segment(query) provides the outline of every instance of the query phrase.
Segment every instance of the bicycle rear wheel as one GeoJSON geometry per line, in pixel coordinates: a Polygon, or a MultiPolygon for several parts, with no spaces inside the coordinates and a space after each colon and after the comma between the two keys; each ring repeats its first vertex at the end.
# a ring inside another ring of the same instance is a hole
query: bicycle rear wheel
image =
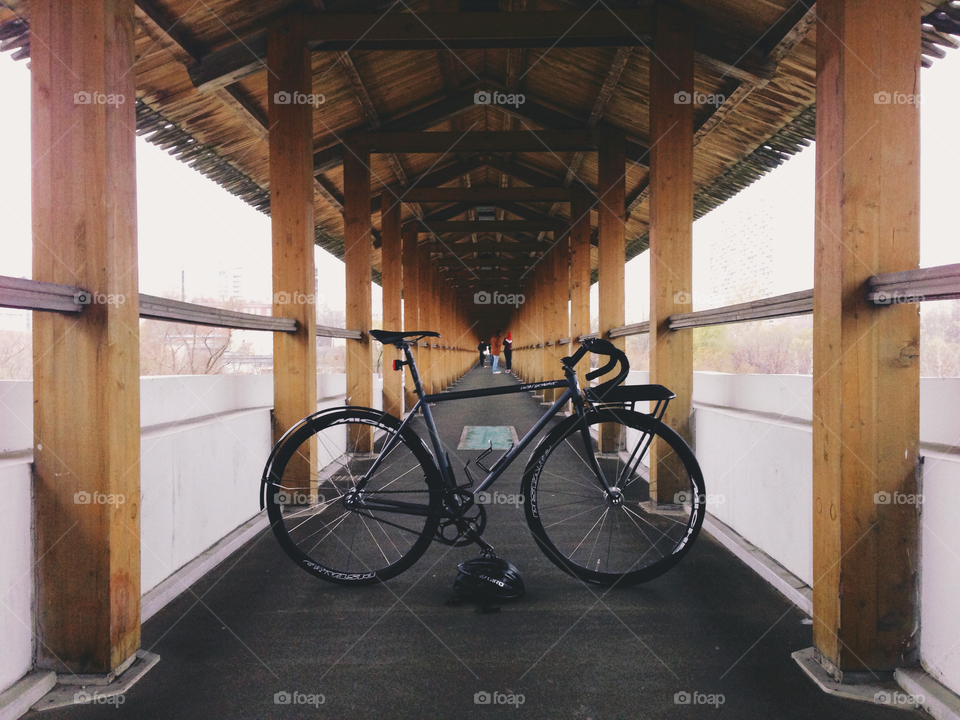
{"type": "Polygon", "coordinates": [[[594,437],[594,450],[608,483],[619,491],[619,496],[607,497],[587,459],[578,416],[570,417],[551,431],[534,451],[526,467],[522,483],[527,523],[539,547],[555,565],[581,580],[597,584],[627,586],[649,581],[675,566],[689,550],[701,529],[705,507],[704,484],[701,470],[690,448],[672,429],[648,415],[625,410],[605,409],[588,413],[586,421],[595,431],[602,422],[618,425],[621,444],[617,451],[600,454],[594,437]],[[652,441],[660,443],[661,472],[673,475],[665,479],[678,489],[672,503],[658,505],[650,501],[647,446],[652,441]]]}
{"type": "Polygon", "coordinates": [[[284,551],[305,571],[333,583],[359,585],[376,583],[394,577],[410,567],[422,555],[433,539],[439,522],[441,496],[439,476],[432,456],[418,436],[407,427],[361,490],[358,485],[401,424],[396,418],[369,408],[347,407],[328,410],[304,419],[281,439],[264,472],[267,512],[276,537],[284,551]],[[375,507],[376,503],[404,503],[405,512],[375,507]],[[309,449],[316,443],[317,468],[309,469],[309,449]]]}

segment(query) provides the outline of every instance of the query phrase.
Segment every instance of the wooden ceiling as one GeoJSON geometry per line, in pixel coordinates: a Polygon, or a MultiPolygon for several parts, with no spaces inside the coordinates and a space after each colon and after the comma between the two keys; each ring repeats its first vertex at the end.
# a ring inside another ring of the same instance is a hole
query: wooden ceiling
{"type": "MultiPolygon", "coordinates": [[[[522,131],[529,138],[507,153],[458,146],[443,152],[382,152],[371,156],[374,277],[379,278],[379,195],[416,186],[403,204],[404,223],[419,219],[436,234],[421,234],[465,295],[479,286],[463,267],[491,268],[490,276],[520,286],[550,230],[562,231],[569,220],[568,188],[575,184],[596,191],[597,156],[587,148],[552,144],[550,131],[581,131],[584,137],[607,125],[627,134],[627,260],[646,249],[648,233],[647,168],[650,42],[654,4],[644,0],[595,5],[585,0],[500,0],[498,13],[460,13],[457,0],[335,1],[136,0],[137,131],[263,212],[269,212],[266,44],[266,24],[291,12],[306,11],[328,40],[312,44],[313,92],[323,98],[314,111],[316,240],[323,248],[343,257],[342,140],[355,132],[428,131],[463,135],[469,131],[522,131]],[[477,93],[523,94],[523,103],[483,104],[477,93]]],[[[683,4],[695,24],[696,71],[695,204],[697,216],[705,214],[807,144],[814,134],[816,7],[792,0],[690,0],[683,4]]],[[[959,4],[924,2],[923,64],[958,44],[950,34],[960,31],[959,4]]],[[[0,5],[0,50],[12,50],[17,58],[29,57],[29,2],[5,0],[0,5]]],[[[594,243],[598,216],[592,212],[594,243]]]]}

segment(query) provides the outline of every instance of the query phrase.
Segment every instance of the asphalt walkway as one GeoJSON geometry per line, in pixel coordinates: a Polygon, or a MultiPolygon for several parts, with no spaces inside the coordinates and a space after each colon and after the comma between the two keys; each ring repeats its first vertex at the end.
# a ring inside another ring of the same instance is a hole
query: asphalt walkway
{"type": "MultiPolygon", "coordinates": [[[[435,543],[408,572],[382,585],[355,589],[327,584],[297,569],[267,530],[148,621],[143,628],[143,646],[162,659],[125,697],[122,705],[74,707],[28,715],[32,718],[190,719],[243,718],[433,719],[508,717],[600,719],[625,718],[856,719],[925,717],[919,713],[833,698],[818,691],[789,655],[812,644],[810,627],[798,610],[704,532],[681,565],[649,584],[606,592],[566,575],[541,555],[525,527],[523,507],[491,506],[485,538],[524,572],[528,595],[496,614],[481,614],[472,606],[447,607],[457,563],[476,555],[476,548],[452,548],[435,543]]],[[[521,437],[545,409],[529,393],[435,405],[435,416],[457,470],[479,451],[456,451],[464,425],[513,425],[521,437]]],[[[490,368],[470,370],[454,390],[517,383],[511,374],[492,375],[490,368]]],[[[523,456],[494,487],[501,493],[519,493],[523,456]]]]}

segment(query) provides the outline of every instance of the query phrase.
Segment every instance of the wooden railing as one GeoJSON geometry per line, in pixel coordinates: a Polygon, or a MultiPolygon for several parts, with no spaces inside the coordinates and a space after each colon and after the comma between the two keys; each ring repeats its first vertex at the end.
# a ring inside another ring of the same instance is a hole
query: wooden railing
{"type": "MultiPolygon", "coordinates": [[[[141,318],[246,330],[277,332],[295,332],[297,328],[296,319],[256,315],[148,295],[140,293],[139,298],[141,318]]],[[[79,313],[90,303],[99,301],[97,297],[81,287],[0,276],[0,307],[44,311],[79,313]]],[[[318,337],[361,339],[361,331],[318,325],[316,331],[318,337]]],[[[104,302],[117,302],[109,297],[104,298],[104,302]]]]}
{"type": "MultiPolygon", "coordinates": [[[[873,276],[866,283],[866,300],[878,306],[960,298],[960,263],[873,276]]],[[[144,318],[239,329],[278,332],[296,332],[296,323],[293,319],[254,315],[140,294],[140,316],[144,318]]],[[[813,289],[719,308],[675,315],[669,318],[669,329],[677,330],[808,314],[813,312],[813,289]]],[[[45,311],[80,313],[95,297],[81,287],[0,276],[0,307],[45,311]]],[[[645,321],[611,329],[608,334],[611,339],[649,333],[649,321],[645,321]]],[[[361,339],[361,331],[317,325],[317,336],[352,339],[361,339]]],[[[515,348],[520,349],[569,344],[571,339],[567,337],[515,348]]],[[[578,336],[580,341],[589,337],[598,337],[598,332],[578,336]]]]}
{"type": "MultiPolygon", "coordinates": [[[[951,299],[960,299],[960,263],[873,276],[866,283],[866,299],[877,306],[951,299]]],[[[669,318],[669,329],[676,330],[809,314],[813,312],[813,289],[713,309],[674,315],[669,318]]],[[[611,329],[607,335],[612,339],[649,333],[649,321],[645,321],[611,329]]],[[[598,336],[598,332],[578,336],[578,341],[598,336]]],[[[569,344],[571,338],[560,338],[558,344],[569,344]]],[[[543,347],[541,343],[517,348],[543,347]]]]}

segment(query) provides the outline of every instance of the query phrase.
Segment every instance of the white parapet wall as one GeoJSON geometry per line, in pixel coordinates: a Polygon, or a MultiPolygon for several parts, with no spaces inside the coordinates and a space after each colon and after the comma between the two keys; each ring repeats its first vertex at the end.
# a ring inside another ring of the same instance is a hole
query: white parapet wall
{"type": "MultiPolygon", "coordinates": [[[[146,594],[259,512],[259,479],[271,446],[272,375],[155,376],[141,378],[141,591],[146,594]]],[[[32,468],[33,403],[31,382],[0,381],[0,490],[4,498],[3,518],[0,522],[0,692],[13,685],[32,668],[34,612],[32,468]]],[[[344,374],[318,374],[318,409],[344,404],[346,383],[344,374]]],[[[374,376],[374,405],[381,408],[382,380],[374,376]]]]}
{"type": "MultiPolygon", "coordinates": [[[[142,592],[150,591],[259,512],[259,478],[271,444],[272,376],[217,376],[147,377],[141,381],[141,424],[142,592]]],[[[811,377],[694,373],[694,445],[706,479],[709,512],[808,584],[812,583],[812,519],[811,377]]],[[[960,591],[960,538],[952,512],[960,503],[960,378],[921,380],[922,525],[921,582],[921,657],[925,670],[954,692],[960,691],[960,616],[955,610],[960,591]]],[[[0,537],[0,692],[31,670],[33,645],[32,444],[32,384],[4,381],[0,383],[0,492],[5,499],[0,537]]],[[[318,378],[318,408],[323,409],[344,403],[345,376],[321,374],[318,378]]],[[[382,380],[374,377],[374,405],[381,408],[382,380]]],[[[648,383],[648,373],[632,372],[628,384],[648,383]]]]}

